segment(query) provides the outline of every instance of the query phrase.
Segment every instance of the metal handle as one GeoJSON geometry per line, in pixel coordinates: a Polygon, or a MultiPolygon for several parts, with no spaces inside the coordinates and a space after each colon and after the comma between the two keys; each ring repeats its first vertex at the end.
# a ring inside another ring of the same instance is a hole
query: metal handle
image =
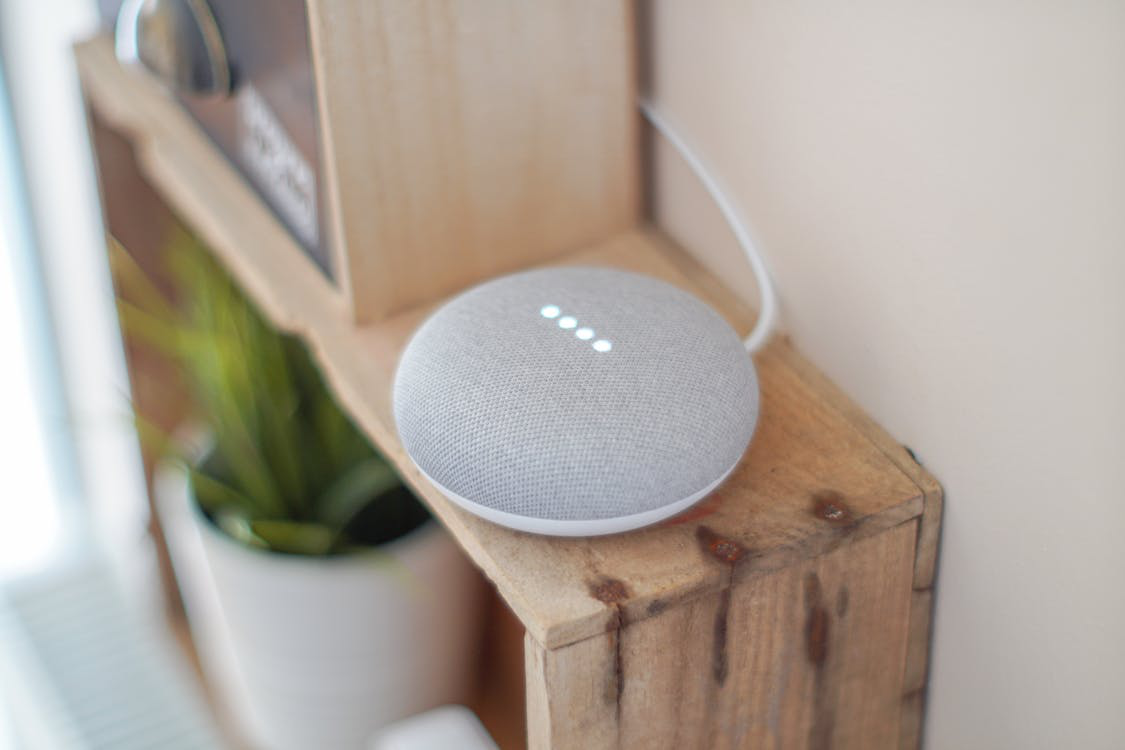
{"type": "Polygon", "coordinates": [[[120,62],[134,64],[139,63],[170,87],[178,91],[199,95],[227,95],[231,88],[231,71],[220,29],[206,0],[125,0],[118,14],[115,33],[116,54],[120,62]]]}

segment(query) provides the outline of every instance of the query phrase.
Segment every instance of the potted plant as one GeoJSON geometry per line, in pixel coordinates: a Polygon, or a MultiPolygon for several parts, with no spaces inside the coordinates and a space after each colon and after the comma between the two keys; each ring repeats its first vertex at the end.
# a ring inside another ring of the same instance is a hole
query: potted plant
{"type": "Polygon", "coordinates": [[[157,475],[155,499],[204,672],[231,725],[253,745],[266,748],[361,748],[375,729],[392,720],[445,703],[464,701],[470,685],[478,635],[480,579],[456,546],[336,404],[302,344],[267,323],[208,254],[186,235],[178,235],[165,253],[179,302],[172,302],[119,246],[110,252],[120,288],[119,312],[126,334],[156,347],[172,358],[190,392],[198,425],[192,440],[172,439],[140,419],[142,436],[172,450],[157,475]]]}

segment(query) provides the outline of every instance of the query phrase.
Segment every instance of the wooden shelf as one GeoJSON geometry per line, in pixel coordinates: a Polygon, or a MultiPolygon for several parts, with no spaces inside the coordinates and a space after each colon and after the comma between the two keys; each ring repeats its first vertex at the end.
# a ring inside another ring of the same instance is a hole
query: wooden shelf
{"type": "MultiPolygon", "coordinates": [[[[306,339],[344,405],[489,578],[527,630],[529,663],[529,711],[555,713],[559,708],[534,690],[560,665],[544,656],[583,642],[598,643],[627,624],[632,627],[691,601],[714,601],[722,612],[723,592],[891,531],[911,563],[903,584],[904,610],[887,606],[881,638],[890,638],[885,668],[906,672],[889,676],[904,702],[893,726],[908,746],[916,736],[926,669],[930,597],[941,507],[940,487],[905,451],[794,351],[788,342],[779,338],[756,357],[762,389],[762,412],[757,434],[745,459],[721,489],[687,513],[653,528],[617,536],[588,539],[555,539],[509,531],[467,514],[446,501],[411,465],[399,445],[390,411],[391,382],[400,350],[429,309],[416,309],[379,324],[356,327],[345,302],[189,117],[147,75],[119,66],[106,38],[80,43],[76,53],[86,96],[97,115],[131,139],[143,171],[172,207],[210,245],[261,308],[279,326],[306,339]]],[[[565,256],[559,263],[613,266],[645,272],[692,291],[721,311],[740,332],[749,329],[753,313],[689,257],[654,230],[641,228],[565,256]]],[[[727,656],[725,623],[694,636],[711,639],[716,671],[727,656]]],[[[850,583],[853,604],[865,595],[858,587],[894,586],[894,582],[850,583]]],[[[618,638],[615,660],[620,704],[623,656],[618,638]]],[[[816,671],[813,658],[800,668],[816,671]]],[[[546,720],[541,731],[556,732],[546,720]]],[[[815,722],[805,715],[792,721],[815,722]]]]}

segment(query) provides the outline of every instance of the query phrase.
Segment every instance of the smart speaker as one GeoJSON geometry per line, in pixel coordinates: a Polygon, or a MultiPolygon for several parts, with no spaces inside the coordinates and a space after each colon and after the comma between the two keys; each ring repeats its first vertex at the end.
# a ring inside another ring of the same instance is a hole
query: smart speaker
{"type": "Polygon", "coordinates": [[[394,383],[393,410],[403,447],[421,472],[455,504],[490,521],[522,531],[559,536],[589,536],[621,532],[657,522],[686,509],[717,487],[736,466],[752,438],[760,406],[756,370],[739,336],[710,306],[680,289],[645,275],[601,268],[567,267],[518,273],[477,286],[446,303],[418,329],[402,355],[394,383]]]}

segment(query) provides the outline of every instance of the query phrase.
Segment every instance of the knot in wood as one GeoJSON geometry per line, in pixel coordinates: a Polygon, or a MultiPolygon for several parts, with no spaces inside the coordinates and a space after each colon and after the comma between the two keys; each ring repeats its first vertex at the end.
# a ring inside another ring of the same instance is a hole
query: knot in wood
{"type": "Polygon", "coordinates": [[[697,538],[706,552],[721,562],[733,565],[746,554],[746,548],[738,542],[721,536],[706,526],[701,525],[697,529],[697,538]]]}
{"type": "Polygon", "coordinates": [[[616,604],[627,599],[629,595],[628,588],[625,583],[619,580],[610,578],[604,578],[591,584],[590,589],[591,595],[596,599],[606,604],[616,604]]]}
{"type": "Polygon", "coordinates": [[[853,519],[853,515],[847,506],[841,493],[831,490],[816,492],[813,497],[814,504],[813,509],[814,515],[821,519],[837,525],[849,524],[853,519]]]}
{"type": "Polygon", "coordinates": [[[709,549],[714,556],[724,562],[731,563],[735,563],[741,558],[744,553],[744,548],[737,543],[730,540],[720,539],[713,542],[709,545],[709,549]]]}
{"type": "Polygon", "coordinates": [[[830,503],[824,506],[823,511],[824,517],[828,520],[838,520],[843,518],[845,514],[844,510],[830,503]]]}

